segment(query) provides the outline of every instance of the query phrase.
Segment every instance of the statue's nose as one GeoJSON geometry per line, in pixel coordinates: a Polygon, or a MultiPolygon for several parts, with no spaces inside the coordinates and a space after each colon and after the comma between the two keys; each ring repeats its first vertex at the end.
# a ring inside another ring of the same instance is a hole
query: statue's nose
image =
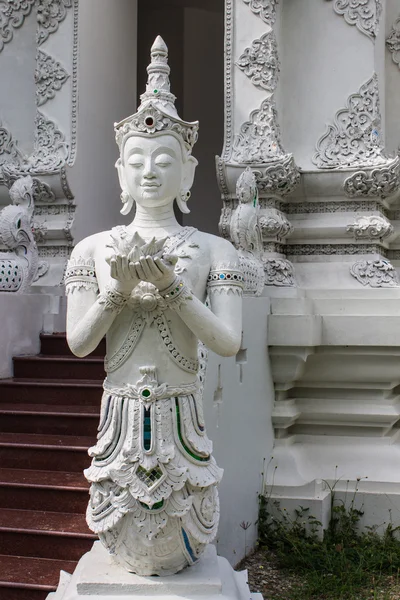
{"type": "Polygon", "coordinates": [[[152,163],[149,159],[149,161],[146,161],[144,167],[143,177],[147,179],[149,178],[153,178],[156,176],[155,173],[155,171],[152,163]]]}

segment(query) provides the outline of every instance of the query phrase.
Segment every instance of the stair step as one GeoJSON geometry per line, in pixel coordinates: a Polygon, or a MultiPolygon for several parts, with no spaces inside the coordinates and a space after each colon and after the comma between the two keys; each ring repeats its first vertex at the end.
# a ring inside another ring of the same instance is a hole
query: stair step
{"type": "Polygon", "coordinates": [[[69,513],[11,509],[3,509],[0,513],[0,555],[27,556],[42,558],[51,558],[62,560],[78,561],[82,555],[90,549],[97,537],[88,528],[84,515],[69,513]]]}
{"type": "Polygon", "coordinates": [[[88,493],[89,485],[82,473],[17,469],[6,469],[0,468],[0,508],[10,508],[77,513],[84,514],[89,498],[88,493]]]}
{"type": "Polygon", "coordinates": [[[0,558],[0,597],[4,600],[45,600],[48,594],[57,588],[61,569],[72,574],[76,566],[76,561],[71,561],[37,558],[33,558],[22,556],[6,556],[2,555],[0,558]]]}
{"type": "MultiPolygon", "coordinates": [[[[48,355],[70,355],[72,354],[67,342],[65,333],[47,334],[40,334],[41,346],[41,353],[48,355]]],[[[104,357],[106,352],[106,346],[105,339],[103,339],[98,346],[89,356],[97,356],[104,357]]]]}
{"type": "Polygon", "coordinates": [[[81,436],[70,436],[18,433],[0,433],[0,464],[5,468],[38,469],[56,471],[80,471],[89,466],[90,460],[87,454],[87,450],[95,441],[94,437],[81,436]]]}
{"type": "Polygon", "coordinates": [[[42,404],[16,404],[0,403],[0,430],[4,432],[46,434],[67,434],[94,436],[96,435],[100,412],[98,406],[79,406],[75,405],[69,406],[42,404]]]}
{"type": "Polygon", "coordinates": [[[14,376],[18,378],[23,378],[23,377],[44,379],[48,378],[67,379],[71,378],[76,379],[82,379],[103,380],[105,376],[104,367],[104,360],[100,357],[91,357],[79,358],[71,356],[42,355],[36,356],[22,356],[13,358],[14,368],[14,376]]]}
{"type": "Polygon", "coordinates": [[[48,404],[100,406],[100,402],[102,393],[102,382],[99,380],[90,380],[68,379],[67,381],[60,379],[45,379],[39,380],[26,378],[0,379],[0,397],[2,402],[23,403],[38,403],[43,404],[44,400],[48,404]]]}

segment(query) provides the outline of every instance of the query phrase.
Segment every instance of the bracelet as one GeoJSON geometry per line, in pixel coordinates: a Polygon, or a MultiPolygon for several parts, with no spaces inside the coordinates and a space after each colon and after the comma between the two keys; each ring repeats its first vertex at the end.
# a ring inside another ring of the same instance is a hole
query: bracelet
{"type": "Polygon", "coordinates": [[[118,313],[122,311],[126,304],[129,298],[129,295],[125,295],[115,290],[111,285],[107,285],[102,293],[98,297],[99,304],[104,305],[105,310],[110,310],[118,313]]]}
{"type": "Polygon", "coordinates": [[[190,291],[182,279],[178,275],[172,284],[167,288],[159,292],[163,299],[164,299],[168,306],[176,310],[178,310],[183,303],[187,300],[191,300],[192,296],[190,291]]]}

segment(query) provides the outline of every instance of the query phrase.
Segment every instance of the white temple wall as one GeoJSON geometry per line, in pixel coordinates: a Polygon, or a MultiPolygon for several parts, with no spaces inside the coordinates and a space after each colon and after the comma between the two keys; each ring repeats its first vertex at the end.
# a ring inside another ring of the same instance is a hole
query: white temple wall
{"type": "Polygon", "coordinates": [[[51,313],[55,306],[52,297],[48,295],[35,294],[17,295],[13,293],[0,293],[0,318],[2,325],[0,352],[0,379],[9,377],[13,375],[12,356],[36,354],[40,351],[40,342],[39,335],[43,328],[43,315],[51,313]]]}
{"type": "Polygon", "coordinates": [[[257,526],[259,499],[265,477],[265,472],[272,452],[273,434],[271,421],[274,393],[266,341],[269,300],[265,298],[253,298],[245,297],[243,303],[243,337],[241,349],[236,357],[222,358],[210,352],[204,399],[204,405],[208,436],[213,440],[214,454],[219,466],[225,470],[220,487],[221,514],[217,545],[218,553],[228,559],[235,566],[255,545],[257,538],[257,526]],[[246,524],[247,531],[240,524],[246,524]]]}

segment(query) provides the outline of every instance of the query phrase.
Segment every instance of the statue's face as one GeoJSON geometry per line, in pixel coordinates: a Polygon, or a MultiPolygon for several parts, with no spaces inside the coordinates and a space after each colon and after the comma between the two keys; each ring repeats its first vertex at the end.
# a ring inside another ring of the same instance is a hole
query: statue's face
{"type": "Polygon", "coordinates": [[[132,136],[126,141],[123,151],[122,166],[124,186],[132,198],[140,205],[147,207],[164,206],[174,201],[180,191],[184,166],[180,144],[172,135],[165,134],[154,138],[148,137],[132,136]]]}

